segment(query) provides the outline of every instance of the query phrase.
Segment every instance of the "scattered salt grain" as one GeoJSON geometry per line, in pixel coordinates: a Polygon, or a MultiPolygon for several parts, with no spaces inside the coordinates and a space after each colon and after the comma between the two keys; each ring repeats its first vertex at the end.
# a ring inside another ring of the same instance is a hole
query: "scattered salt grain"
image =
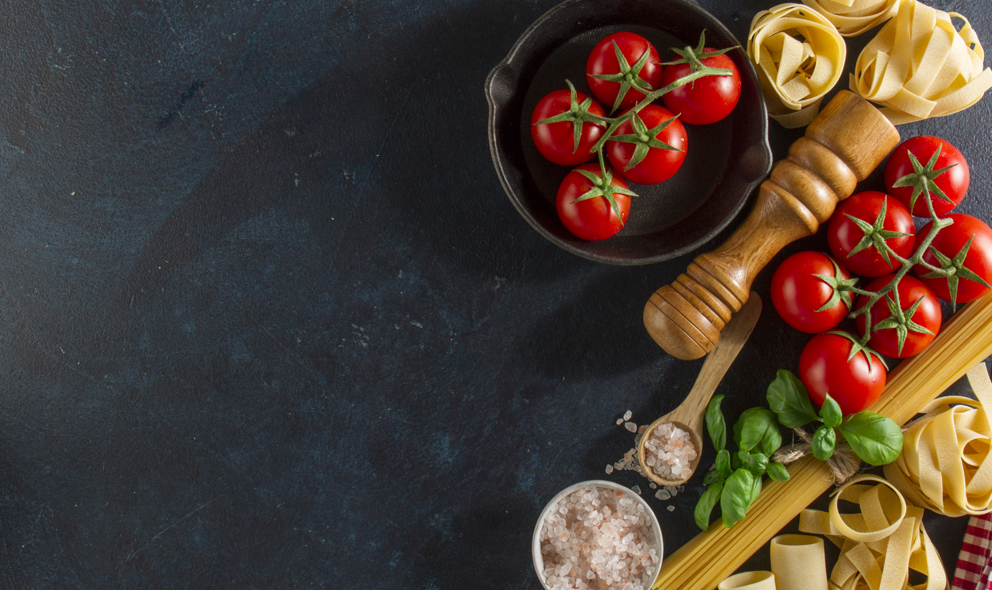
{"type": "Polygon", "coordinates": [[[628,421],[630,420],[632,416],[632,412],[629,410],[627,410],[624,415],[623,418],[624,421],[628,421]]]}
{"type": "Polygon", "coordinates": [[[614,469],[613,465],[607,465],[605,469],[605,473],[608,474],[612,474],[614,470],[614,469]]]}
{"type": "Polygon", "coordinates": [[[631,422],[625,422],[624,426],[626,430],[632,433],[636,433],[637,431],[637,426],[635,423],[631,422]]]}
{"type": "Polygon", "coordinates": [[[656,549],[657,541],[652,533],[645,508],[622,492],[604,488],[590,488],[576,491],[558,501],[558,508],[550,510],[542,525],[540,537],[544,579],[551,590],[581,589],[593,590],[612,589],[647,590],[659,566],[660,558],[656,549]]]}
{"type": "MultiPolygon", "coordinates": [[[[644,444],[646,465],[659,477],[666,480],[674,480],[687,479],[692,473],[690,466],[692,462],[697,456],[697,452],[691,441],[688,433],[671,423],[663,423],[654,429],[644,444]]],[[[669,495],[675,495],[670,490],[669,495]]]]}
{"type": "Polygon", "coordinates": [[[657,489],[658,487],[656,483],[652,482],[648,484],[651,489],[657,489]]]}
{"type": "Polygon", "coordinates": [[[655,496],[658,500],[665,501],[669,500],[671,497],[671,495],[666,488],[662,488],[655,493],[655,496]]]}
{"type": "Polygon", "coordinates": [[[624,422],[623,418],[618,418],[616,421],[616,425],[620,425],[624,422]]]}
{"type": "Polygon", "coordinates": [[[673,512],[675,510],[675,506],[673,505],[670,505],[666,507],[669,512],[673,512]]]}
{"type": "Polygon", "coordinates": [[[636,485],[635,485],[631,487],[631,491],[639,495],[643,494],[642,493],[641,489],[636,485]]]}

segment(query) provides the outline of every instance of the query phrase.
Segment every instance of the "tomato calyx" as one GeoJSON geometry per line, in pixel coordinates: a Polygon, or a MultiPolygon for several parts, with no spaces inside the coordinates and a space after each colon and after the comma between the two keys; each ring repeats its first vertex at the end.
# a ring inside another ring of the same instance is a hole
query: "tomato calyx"
{"type": "Polygon", "coordinates": [[[603,197],[607,200],[617,217],[623,224],[623,219],[618,205],[614,197],[615,193],[622,194],[634,197],[639,196],[631,190],[612,185],[613,174],[606,169],[604,160],[601,151],[599,157],[599,162],[601,171],[599,176],[587,170],[577,169],[576,171],[583,176],[588,179],[592,186],[588,191],[573,201],[572,204],[594,198],[603,197]]]}
{"type": "Polygon", "coordinates": [[[874,222],[870,224],[863,220],[849,214],[845,214],[864,234],[860,241],[846,256],[850,257],[870,247],[874,246],[886,263],[891,266],[893,257],[901,264],[905,264],[906,260],[901,257],[885,242],[889,239],[909,236],[912,234],[882,229],[886,217],[888,204],[887,199],[882,201],[881,209],[874,222]]]}
{"type": "Polygon", "coordinates": [[[846,306],[848,310],[853,309],[853,298],[852,291],[859,279],[853,277],[846,279],[841,278],[842,272],[838,264],[833,258],[828,256],[834,269],[834,276],[819,274],[813,274],[813,276],[830,286],[832,290],[831,298],[815,311],[820,312],[833,308],[836,305],[841,302],[846,306]]]}
{"type": "Polygon", "coordinates": [[[572,83],[566,79],[570,94],[570,106],[569,110],[549,118],[533,123],[534,126],[561,122],[571,122],[574,130],[574,142],[573,153],[578,151],[582,136],[583,124],[588,123],[602,126],[606,121],[603,117],[593,114],[589,110],[593,103],[592,97],[588,97],[580,104],[578,100],[577,91],[572,83]]]}
{"type": "Polygon", "coordinates": [[[893,183],[892,187],[913,187],[909,210],[914,212],[916,201],[921,195],[925,196],[928,207],[933,217],[935,216],[932,198],[933,194],[950,203],[955,204],[935,182],[938,177],[953,168],[956,164],[933,170],[941,153],[942,146],[938,145],[936,150],[926,165],[922,165],[911,151],[907,152],[908,158],[915,172],[906,175],[898,179],[893,183]]]}
{"type": "Polygon", "coordinates": [[[633,88],[646,94],[654,90],[649,83],[640,77],[641,71],[648,61],[650,51],[646,49],[639,59],[632,66],[614,40],[613,45],[620,71],[615,74],[588,74],[591,78],[621,84],[611,111],[616,111],[623,101],[629,91],[633,88]]]}
{"type": "Polygon", "coordinates": [[[872,361],[872,355],[887,371],[888,367],[881,355],[867,345],[867,340],[863,341],[857,339],[851,333],[841,330],[834,330],[825,333],[839,336],[851,342],[852,346],[846,361],[850,362],[858,353],[863,353],[870,366],[872,361]]]}
{"type": "MultiPolygon", "coordinates": [[[[924,301],[925,297],[919,297],[910,307],[903,310],[898,300],[899,296],[898,288],[887,294],[884,298],[891,315],[873,326],[873,330],[896,329],[899,355],[902,353],[908,334],[912,332],[934,336],[934,332],[915,322],[912,319],[917,310],[924,301]]],[[[866,316],[866,320],[871,318],[866,316]]]]}
{"type": "Polygon", "coordinates": [[[657,136],[673,122],[679,119],[677,115],[665,120],[650,130],[636,112],[631,115],[631,124],[633,133],[610,137],[612,141],[635,144],[635,150],[628,164],[624,167],[624,171],[628,171],[643,161],[651,148],[681,152],[685,151],[657,139],[657,136]]]}
{"type": "MultiPolygon", "coordinates": [[[[670,50],[682,57],[682,58],[660,64],[664,66],[683,64],[688,64],[692,74],[703,70],[707,68],[702,62],[704,59],[727,53],[736,47],[725,48],[720,50],[713,50],[705,51],[705,29],[700,36],[699,42],[696,48],[687,45],[682,50],[671,46],[670,50]]],[[[727,76],[733,73],[729,70],[724,70],[727,76]]]]}
{"type": "Polygon", "coordinates": [[[956,312],[957,295],[960,279],[965,278],[982,285],[987,288],[992,288],[983,278],[965,266],[964,262],[975,236],[971,236],[962,248],[953,258],[949,258],[932,246],[929,250],[940,264],[940,268],[920,277],[925,279],[940,278],[946,278],[952,302],[956,312]]]}

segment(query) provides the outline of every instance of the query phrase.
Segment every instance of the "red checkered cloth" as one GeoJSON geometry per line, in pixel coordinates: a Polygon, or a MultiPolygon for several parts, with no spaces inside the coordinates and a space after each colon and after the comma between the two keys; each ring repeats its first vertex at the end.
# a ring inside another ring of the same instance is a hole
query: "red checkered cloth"
{"type": "Polygon", "coordinates": [[[990,590],[990,575],[992,575],[992,514],[986,514],[982,516],[971,516],[957,564],[952,585],[952,590],[990,590]]]}

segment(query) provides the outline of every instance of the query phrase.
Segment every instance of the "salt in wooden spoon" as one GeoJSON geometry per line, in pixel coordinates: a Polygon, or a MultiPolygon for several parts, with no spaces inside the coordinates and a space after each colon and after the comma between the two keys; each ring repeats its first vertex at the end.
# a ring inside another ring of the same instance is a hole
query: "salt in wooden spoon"
{"type": "Polygon", "coordinates": [[[679,485],[687,481],[696,470],[701,459],[705,408],[718,385],[749,337],[761,313],[762,303],[760,297],[752,291],[747,302],[725,327],[713,349],[709,352],[692,389],[683,402],[675,409],[652,423],[642,435],[638,444],[638,460],[645,475],[657,484],[666,486],[679,485]],[[696,451],[696,457],[691,461],[689,476],[676,480],[666,480],[657,475],[646,463],[646,452],[645,443],[657,427],[668,422],[687,432],[696,451]]]}

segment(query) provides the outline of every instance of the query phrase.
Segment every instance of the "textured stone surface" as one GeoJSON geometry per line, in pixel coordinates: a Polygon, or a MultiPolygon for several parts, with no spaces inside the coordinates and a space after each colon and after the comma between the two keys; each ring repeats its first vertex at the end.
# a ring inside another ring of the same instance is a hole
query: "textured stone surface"
{"type": "MultiPolygon", "coordinates": [[[[702,362],[677,362],[658,349],[641,326],[641,307],[653,291],[682,272],[689,257],[641,269],[602,266],[565,254],[535,234],[512,209],[495,177],[486,140],[485,78],[524,29],[555,2],[462,0],[335,2],[149,0],[82,3],[48,1],[8,3],[0,27],[0,468],[0,588],[536,588],[528,546],[537,514],[557,491],[577,481],[606,477],[602,470],[632,446],[632,435],[614,422],[629,408],[639,424],[672,409],[689,389],[702,362]]],[[[769,308],[722,388],[729,414],[756,403],[778,367],[795,367],[804,336],[789,329],[769,308]]],[[[939,134],[953,141],[972,161],[972,194],[960,210],[990,220],[989,98],[965,114],[902,128],[903,135],[939,134]]],[[[652,497],[670,551],[693,536],[692,507],[701,490],[691,485],[674,499],[673,514],[652,497]]],[[[701,2],[743,39],[753,13],[773,2],[701,2]]],[[[965,522],[932,518],[929,527],[952,567],[965,522]]],[[[992,9],[975,2],[965,8],[978,33],[992,39],[992,9]]],[[[779,156],[798,134],[772,126],[772,147],[779,156]]],[[[629,485],[645,482],[621,472],[608,478],[629,485]]],[[[779,255],[825,244],[814,237],[779,255]]],[[[769,272],[755,286],[766,296],[769,272]]],[[[931,3],[952,10],[958,2],[931,3]]]]}

